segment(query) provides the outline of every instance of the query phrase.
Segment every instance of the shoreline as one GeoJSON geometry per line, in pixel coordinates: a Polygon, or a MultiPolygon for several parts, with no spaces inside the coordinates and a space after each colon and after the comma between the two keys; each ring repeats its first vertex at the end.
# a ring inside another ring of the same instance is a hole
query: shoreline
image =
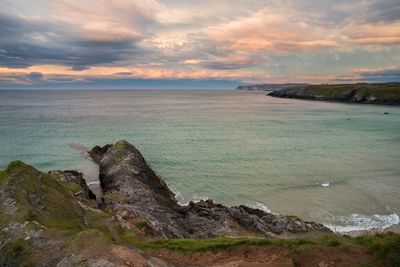
{"type": "MultiPolygon", "coordinates": [[[[364,226],[341,225],[340,226],[327,223],[320,223],[328,228],[337,235],[344,236],[358,237],[359,236],[379,234],[392,232],[400,234],[400,222],[383,228],[371,228],[365,225],[366,229],[354,230],[337,231],[336,228],[358,227],[362,227],[364,226]]],[[[85,179],[85,170],[78,170],[83,173],[83,177],[85,180],[87,185],[100,200],[103,194],[100,184],[100,180],[95,181],[92,179],[89,181],[85,179]]],[[[279,215],[281,213],[274,213],[264,204],[260,202],[254,202],[253,204],[247,203],[246,205],[252,208],[259,209],[265,212],[279,215]]],[[[184,202],[178,200],[178,204],[182,206],[189,206],[191,202],[206,201],[210,199],[208,197],[194,196],[189,200],[184,202]]],[[[85,153],[81,153],[85,158],[91,161],[90,157],[86,151],[85,153]]],[[[178,191],[172,190],[177,198],[181,193],[178,191]]],[[[387,216],[394,215],[399,217],[395,212],[387,216]]],[[[321,222],[317,218],[312,221],[316,221],[321,222]]],[[[370,216],[373,217],[373,215],[370,216]]]]}
{"type": "Polygon", "coordinates": [[[247,266],[253,264],[260,266],[323,266],[327,262],[342,262],[350,266],[363,263],[376,262],[383,266],[397,262],[398,254],[397,248],[400,243],[400,234],[373,235],[371,231],[358,238],[336,234],[323,225],[294,216],[269,213],[244,205],[229,207],[208,200],[204,200],[184,206],[178,204],[174,194],[167,185],[147,164],[140,152],[128,142],[122,140],[112,145],[97,146],[90,151],[90,156],[99,166],[99,174],[102,196],[98,197],[91,191],[81,173],[73,170],[42,172],[21,161],[12,161],[5,170],[0,171],[0,233],[0,262],[8,266],[30,265],[35,266],[79,266],[80,262],[93,266],[189,266],[247,266]]]}

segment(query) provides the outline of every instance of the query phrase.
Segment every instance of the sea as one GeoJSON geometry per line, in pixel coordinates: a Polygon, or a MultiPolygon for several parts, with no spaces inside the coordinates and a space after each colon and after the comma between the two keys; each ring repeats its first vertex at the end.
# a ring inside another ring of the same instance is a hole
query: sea
{"type": "Polygon", "coordinates": [[[217,202],[232,206],[242,204],[280,214],[295,215],[304,219],[323,223],[334,231],[345,232],[356,230],[383,229],[399,223],[400,207],[400,107],[390,106],[334,103],[268,97],[265,92],[255,91],[223,90],[53,90],[0,90],[0,169],[5,168],[10,161],[19,159],[43,171],[61,169],[75,169],[83,172],[88,183],[98,183],[98,167],[84,155],[86,148],[111,143],[124,139],[133,144],[140,150],[150,165],[171,187],[180,203],[210,198],[217,202]]]}

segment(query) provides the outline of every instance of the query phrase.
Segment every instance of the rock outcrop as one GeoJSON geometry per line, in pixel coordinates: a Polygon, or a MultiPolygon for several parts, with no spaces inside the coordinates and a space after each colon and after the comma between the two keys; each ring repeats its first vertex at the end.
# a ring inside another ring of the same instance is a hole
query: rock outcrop
{"type": "Polygon", "coordinates": [[[378,266],[398,266],[400,235],[389,234],[355,240],[339,238],[321,225],[296,218],[267,213],[244,206],[228,207],[209,200],[182,206],[177,203],[174,195],[162,179],[153,172],[137,149],[124,140],[114,144],[92,150],[92,154],[99,164],[101,184],[104,190],[104,202],[95,201],[81,174],[74,171],[58,171],[42,172],[20,161],[12,161],[5,170],[0,171],[0,267],[27,266],[56,266],[60,267],[87,266],[141,266],[265,266],[326,266],[338,262],[348,266],[376,262],[378,266]],[[200,237],[198,239],[174,239],[179,237],[200,237]],[[215,239],[200,239],[200,238],[223,236],[215,239]],[[296,240],[282,239],[293,236],[296,240]],[[301,239],[311,235],[316,238],[301,239]],[[371,242],[376,253],[371,252],[371,242]],[[276,236],[280,238],[259,238],[276,236]],[[314,236],[323,233],[321,237],[314,236]]]}
{"type": "Polygon", "coordinates": [[[392,83],[372,84],[360,83],[358,84],[318,85],[311,85],[291,87],[275,91],[268,94],[269,96],[285,98],[307,99],[312,100],[332,101],[345,102],[371,104],[387,104],[400,105],[400,83],[392,83]]]}
{"type": "Polygon", "coordinates": [[[289,237],[296,234],[319,233],[327,234],[331,232],[323,225],[312,222],[307,222],[292,216],[284,216],[265,212],[258,209],[253,209],[245,206],[229,207],[215,203],[211,200],[202,201],[195,203],[191,202],[186,206],[179,205],[173,193],[162,179],[150,168],[141,154],[134,146],[123,140],[111,145],[107,145],[102,148],[96,147],[89,153],[100,166],[100,180],[104,193],[104,207],[117,215],[122,225],[128,227],[140,221],[145,223],[154,236],[165,238],[206,238],[222,236],[285,236],[289,237]]]}

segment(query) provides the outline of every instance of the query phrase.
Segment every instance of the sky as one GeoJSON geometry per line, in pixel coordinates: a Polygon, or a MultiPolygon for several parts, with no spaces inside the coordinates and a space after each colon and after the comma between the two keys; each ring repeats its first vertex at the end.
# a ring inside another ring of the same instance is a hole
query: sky
{"type": "Polygon", "coordinates": [[[318,83],[387,82],[400,80],[400,5],[398,0],[200,0],[0,0],[0,88],[233,88],[240,84],[301,82],[318,83]]]}

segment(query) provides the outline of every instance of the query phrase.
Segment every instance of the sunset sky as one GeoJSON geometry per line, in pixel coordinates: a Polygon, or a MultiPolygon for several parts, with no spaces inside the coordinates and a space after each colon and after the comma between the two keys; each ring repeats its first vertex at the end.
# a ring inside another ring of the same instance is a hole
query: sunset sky
{"type": "Polygon", "coordinates": [[[364,81],[373,82],[400,81],[400,0],[281,0],[238,0],[96,0],[0,0],[0,88],[207,88],[234,88],[237,84],[256,83],[305,82],[316,83],[346,83],[364,81]]]}

